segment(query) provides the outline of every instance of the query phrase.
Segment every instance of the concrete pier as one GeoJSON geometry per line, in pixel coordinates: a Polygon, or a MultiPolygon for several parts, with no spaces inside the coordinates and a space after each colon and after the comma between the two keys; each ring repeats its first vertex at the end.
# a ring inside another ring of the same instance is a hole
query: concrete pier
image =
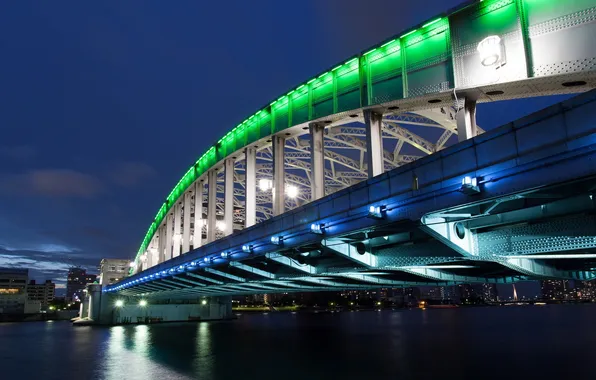
{"type": "Polygon", "coordinates": [[[120,296],[102,292],[102,285],[94,284],[87,287],[88,297],[82,302],[80,319],[73,323],[84,325],[96,325],[135,324],[192,321],[204,321],[229,319],[233,318],[231,298],[227,296],[213,297],[202,297],[195,299],[181,301],[173,300],[165,300],[153,301],[140,297],[120,296]]]}

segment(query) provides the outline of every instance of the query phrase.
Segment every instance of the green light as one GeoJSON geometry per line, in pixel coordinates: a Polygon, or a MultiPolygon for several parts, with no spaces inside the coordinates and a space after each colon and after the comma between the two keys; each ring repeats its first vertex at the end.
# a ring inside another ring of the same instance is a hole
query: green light
{"type": "Polygon", "coordinates": [[[310,80],[306,83],[309,84],[313,83],[313,82],[317,79],[314,78],[310,80]]]}
{"type": "Polygon", "coordinates": [[[352,59],[347,62],[346,61],[346,65],[349,65],[353,63],[358,61],[358,58],[354,58],[352,59]]]}
{"type": "Polygon", "coordinates": [[[295,91],[296,90],[294,90],[290,91],[287,95],[287,96],[291,96],[295,91]]]}
{"type": "Polygon", "coordinates": [[[383,48],[393,43],[394,42],[396,41],[394,40],[392,40],[385,43],[386,44],[381,45],[381,48],[383,48]]]}
{"type": "Polygon", "coordinates": [[[423,25],[423,28],[425,28],[438,22],[442,20],[442,18],[438,18],[423,25]]]}
{"type": "Polygon", "coordinates": [[[416,32],[418,30],[413,30],[401,36],[400,38],[403,38],[412,34],[416,32]]]}
{"type": "Polygon", "coordinates": [[[373,50],[370,50],[364,53],[363,56],[369,55],[370,54],[376,51],[376,49],[371,49],[373,50]]]}
{"type": "Polygon", "coordinates": [[[340,65],[339,65],[333,68],[331,71],[335,71],[339,69],[344,65],[342,64],[340,65]]]}
{"type": "Polygon", "coordinates": [[[305,84],[300,85],[296,90],[297,90],[297,91],[305,87],[305,84]]]}

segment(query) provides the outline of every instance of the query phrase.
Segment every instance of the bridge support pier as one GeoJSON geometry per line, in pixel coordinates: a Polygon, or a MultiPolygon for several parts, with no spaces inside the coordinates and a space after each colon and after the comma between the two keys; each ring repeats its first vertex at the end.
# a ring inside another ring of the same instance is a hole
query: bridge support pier
{"type": "Polygon", "coordinates": [[[273,160],[273,215],[276,216],[285,212],[285,162],[284,158],[285,152],[285,139],[280,136],[273,136],[272,140],[273,160]]]}
{"type": "Polygon", "coordinates": [[[233,219],[234,197],[234,159],[229,158],[224,161],[224,220],[225,227],[223,232],[225,236],[233,234],[233,219]]]}
{"type": "Polygon", "coordinates": [[[256,223],[256,149],[252,147],[248,147],[245,151],[245,227],[250,227],[256,223]]]}
{"type": "Polygon", "coordinates": [[[207,243],[211,242],[215,240],[216,232],[216,209],[217,187],[217,173],[215,169],[208,170],[208,188],[207,219],[207,243]]]}
{"type": "Polygon", "coordinates": [[[324,126],[314,123],[309,125],[310,136],[311,138],[310,143],[311,165],[311,200],[316,200],[325,196],[324,159],[324,126]]]}
{"type": "Polygon", "coordinates": [[[146,300],[141,304],[142,297],[128,297],[115,294],[102,292],[102,286],[98,284],[88,285],[88,296],[85,300],[87,305],[81,305],[81,321],[74,324],[110,325],[121,324],[130,324],[157,322],[196,321],[220,320],[233,318],[231,296],[208,297],[198,297],[193,300],[187,300],[183,303],[179,303],[174,299],[164,302],[146,300]]]}
{"type": "Polygon", "coordinates": [[[363,111],[366,130],[366,139],[367,145],[366,154],[368,169],[368,177],[370,178],[382,174],[384,171],[382,133],[382,114],[371,110],[367,110],[363,111]]]}
{"type": "Polygon", "coordinates": [[[458,141],[461,142],[474,137],[477,135],[476,114],[476,101],[466,97],[465,99],[460,99],[457,105],[458,110],[456,114],[456,120],[458,132],[458,141]]]}

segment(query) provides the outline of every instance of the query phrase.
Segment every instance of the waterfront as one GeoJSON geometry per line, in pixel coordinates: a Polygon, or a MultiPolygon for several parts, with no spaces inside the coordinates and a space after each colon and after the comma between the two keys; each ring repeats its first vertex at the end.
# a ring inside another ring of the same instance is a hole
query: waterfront
{"type": "Polygon", "coordinates": [[[32,379],[173,379],[279,379],[368,378],[375,376],[382,378],[421,379],[443,377],[469,379],[538,377],[561,378],[593,374],[593,350],[596,345],[596,330],[593,326],[596,304],[581,305],[515,306],[466,308],[447,310],[418,310],[349,312],[322,314],[279,313],[245,314],[233,321],[152,325],[73,328],[68,322],[41,322],[0,324],[0,365],[3,380],[32,379]]]}

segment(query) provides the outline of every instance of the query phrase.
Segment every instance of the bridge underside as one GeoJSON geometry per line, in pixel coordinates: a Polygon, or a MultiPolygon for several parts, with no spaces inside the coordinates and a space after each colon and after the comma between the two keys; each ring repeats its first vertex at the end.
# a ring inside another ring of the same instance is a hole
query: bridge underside
{"type": "Polygon", "coordinates": [[[387,223],[334,236],[322,236],[314,242],[298,246],[282,247],[276,251],[263,254],[243,252],[202,262],[169,270],[161,276],[155,276],[153,281],[132,286],[121,291],[122,295],[161,299],[175,298],[179,299],[206,296],[323,291],[388,287],[392,288],[425,285],[448,285],[477,282],[508,283],[532,279],[559,278],[588,280],[594,277],[593,271],[596,266],[596,223],[595,208],[592,192],[596,186],[596,178],[589,177],[573,182],[512,194],[502,197],[437,211],[424,216],[420,222],[402,221],[387,223]]]}

